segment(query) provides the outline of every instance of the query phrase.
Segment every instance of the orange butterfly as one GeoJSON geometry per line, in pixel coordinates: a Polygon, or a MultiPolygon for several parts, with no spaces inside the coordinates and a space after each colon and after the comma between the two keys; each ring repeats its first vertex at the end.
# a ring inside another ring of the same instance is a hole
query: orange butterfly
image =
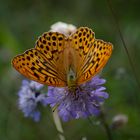
{"type": "Polygon", "coordinates": [[[95,39],[95,35],[93,31],[90,29],[86,27],[80,27],[80,28],[76,30],[76,32],[67,37],[63,34],[56,32],[47,32],[42,35],[37,41],[35,46],[36,47],[31,49],[24,52],[24,53],[17,56],[13,58],[12,63],[13,67],[19,72],[26,77],[30,79],[46,85],[61,87],[65,87],[66,86],[71,87],[82,84],[83,83],[90,80],[95,75],[100,72],[100,71],[105,65],[110,57],[112,53],[113,46],[112,44],[108,42],[104,42],[103,40],[95,39]]]}

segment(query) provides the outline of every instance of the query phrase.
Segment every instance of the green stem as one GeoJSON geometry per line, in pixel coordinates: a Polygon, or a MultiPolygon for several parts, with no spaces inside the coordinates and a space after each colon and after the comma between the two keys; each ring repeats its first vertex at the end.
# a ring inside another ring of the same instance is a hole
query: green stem
{"type": "Polygon", "coordinates": [[[106,117],[104,112],[103,109],[99,109],[101,110],[100,119],[103,126],[106,132],[108,139],[109,140],[113,140],[113,139],[112,135],[111,130],[106,120],[106,117]]]}
{"type": "Polygon", "coordinates": [[[57,135],[59,135],[59,139],[61,140],[65,140],[65,136],[64,138],[63,131],[64,133],[62,126],[61,121],[58,114],[57,110],[56,108],[54,112],[53,110],[53,119],[57,130],[59,134],[57,135]]]}

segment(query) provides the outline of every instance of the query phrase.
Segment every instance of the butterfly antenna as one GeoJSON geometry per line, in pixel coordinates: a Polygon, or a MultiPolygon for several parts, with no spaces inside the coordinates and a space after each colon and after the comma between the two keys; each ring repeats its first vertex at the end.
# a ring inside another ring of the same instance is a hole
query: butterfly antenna
{"type": "Polygon", "coordinates": [[[112,6],[111,1],[112,0],[107,0],[108,5],[111,12],[113,16],[116,26],[117,29],[119,33],[121,41],[122,41],[123,45],[123,46],[128,57],[129,62],[133,73],[137,84],[140,90],[140,83],[138,79],[137,73],[136,73],[134,65],[130,55],[127,47],[125,41],[123,37],[123,35],[120,28],[117,16],[112,6]]]}

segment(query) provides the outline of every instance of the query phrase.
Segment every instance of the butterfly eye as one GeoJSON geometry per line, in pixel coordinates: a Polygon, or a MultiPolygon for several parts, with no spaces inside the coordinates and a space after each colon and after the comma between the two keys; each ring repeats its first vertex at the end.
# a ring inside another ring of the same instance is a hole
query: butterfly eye
{"type": "Polygon", "coordinates": [[[68,76],[71,78],[69,79],[74,79],[74,76],[72,75],[68,76]]]}

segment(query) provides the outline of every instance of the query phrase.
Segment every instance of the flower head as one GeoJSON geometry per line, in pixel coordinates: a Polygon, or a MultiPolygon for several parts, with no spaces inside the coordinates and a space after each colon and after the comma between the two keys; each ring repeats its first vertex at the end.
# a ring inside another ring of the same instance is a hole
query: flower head
{"type": "Polygon", "coordinates": [[[51,30],[50,31],[54,32],[58,32],[66,35],[67,37],[69,35],[76,30],[76,27],[75,26],[71,24],[67,24],[63,22],[57,22],[51,26],[51,30]]]}
{"type": "Polygon", "coordinates": [[[40,117],[40,115],[41,115],[39,110],[38,107],[41,103],[41,105],[45,105],[46,94],[41,94],[40,91],[43,87],[43,85],[33,81],[30,82],[26,80],[23,80],[21,89],[20,90],[18,93],[19,97],[19,100],[18,101],[20,110],[22,110],[22,113],[23,111],[25,117],[30,117],[34,119],[35,121],[39,121],[40,117]]]}
{"type": "Polygon", "coordinates": [[[85,118],[91,115],[98,115],[100,112],[99,107],[102,102],[103,104],[104,99],[108,98],[108,94],[103,90],[107,89],[101,85],[105,83],[105,80],[100,78],[98,77],[100,76],[96,76],[90,81],[77,87],[74,91],[69,90],[66,86],[65,88],[49,87],[48,94],[48,98],[47,96],[46,103],[49,104],[53,109],[56,105],[58,108],[58,110],[59,114],[63,121],[67,121],[71,119],[85,118]]]}

